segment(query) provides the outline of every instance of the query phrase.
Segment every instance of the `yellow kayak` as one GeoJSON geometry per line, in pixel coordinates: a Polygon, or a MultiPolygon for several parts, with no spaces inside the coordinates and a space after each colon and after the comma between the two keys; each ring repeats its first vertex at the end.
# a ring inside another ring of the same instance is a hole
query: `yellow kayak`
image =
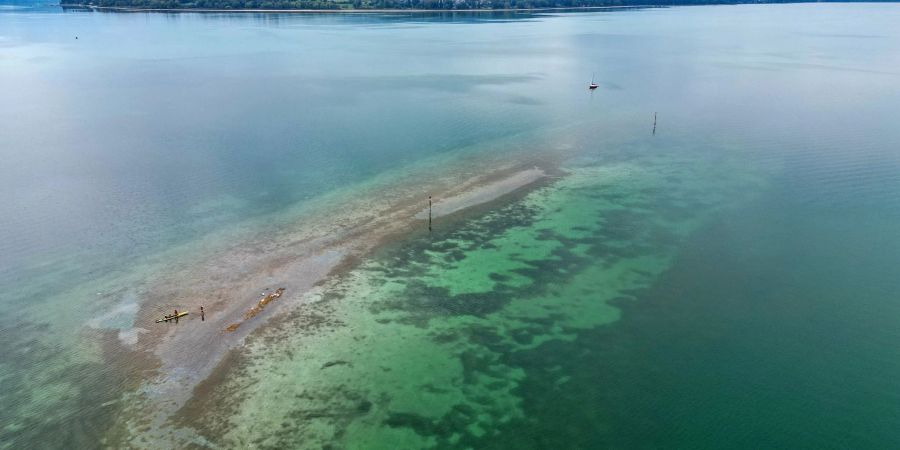
{"type": "Polygon", "coordinates": [[[188,315],[188,312],[181,312],[176,315],[171,315],[165,316],[161,319],[156,320],[156,323],[167,322],[172,320],[176,320],[181,317],[188,315]]]}

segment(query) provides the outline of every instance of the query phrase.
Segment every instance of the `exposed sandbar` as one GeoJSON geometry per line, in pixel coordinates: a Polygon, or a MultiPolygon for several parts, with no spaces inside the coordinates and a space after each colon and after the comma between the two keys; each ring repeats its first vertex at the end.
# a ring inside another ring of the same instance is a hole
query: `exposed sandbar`
{"type": "MultiPolygon", "coordinates": [[[[159,368],[145,380],[144,387],[126,415],[140,418],[148,433],[165,432],[167,422],[193,394],[194,388],[211,374],[230,351],[240,347],[248,335],[281,312],[302,306],[304,295],[329,276],[349,269],[380,245],[413,232],[426,232],[427,192],[440,199],[435,206],[435,216],[448,215],[490,202],[533,184],[546,176],[543,169],[524,164],[503,166],[487,174],[463,171],[436,180],[423,173],[394,186],[379,186],[379,192],[366,195],[347,195],[329,199],[323,214],[310,213],[292,224],[246,236],[196,261],[174,263],[169,271],[139,287],[141,306],[134,326],[148,329],[139,335],[135,351],[156,356],[159,368]],[[152,324],[155,319],[175,309],[192,313],[177,323],[152,324]],[[285,288],[283,296],[250,315],[245,313],[278,288],[285,288]],[[205,321],[200,320],[199,307],[206,309],[205,321]]],[[[152,445],[167,446],[158,440],[152,445]]]]}
{"type": "MultiPolygon", "coordinates": [[[[489,202],[529,185],[545,177],[546,173],[537,167],[516,172],[503,178],[489,182],[485,184],[477,185],[468,190],[441,199],[433,198],[432,217],[439,217],[449,215],[470,207],[489,202]]],[[[428,219],[429,209],[426,207],[417,213],[414,217],[421,220],[428,219]]]]}

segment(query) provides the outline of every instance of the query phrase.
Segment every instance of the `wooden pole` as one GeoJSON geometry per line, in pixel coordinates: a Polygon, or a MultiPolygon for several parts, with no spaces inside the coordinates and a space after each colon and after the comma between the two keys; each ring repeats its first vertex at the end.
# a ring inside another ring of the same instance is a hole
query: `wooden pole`
{"type": "Polygon", "coordinates": [[[429,208],[428,227],[430,233],[432,230],[432,198],[433,197],[429,196],[429,208]]]}
{"type": "Polygon", "coordinates": [[[652,133],[655,137],[656,124],[657,120],[657,114],[655,111],[654,113],[653,129],[652,133]]]}

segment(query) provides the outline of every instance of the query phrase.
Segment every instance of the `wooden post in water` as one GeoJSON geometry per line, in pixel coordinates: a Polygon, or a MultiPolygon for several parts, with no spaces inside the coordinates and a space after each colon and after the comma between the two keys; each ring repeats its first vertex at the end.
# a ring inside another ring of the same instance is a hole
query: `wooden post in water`
{"type": "Polygon", "coordinates": [[[430,233],[432,230],[432,197],[430,196],[428,197],[429,201],[429,208],[428,227],[430,233]]]}
{"type": "Polygon", "coordinates": [[[656,136],[655,135],[656,126],[657,118],[657,114],[658,113],[654,112],[654,117],[652,135],[656,136]]]}

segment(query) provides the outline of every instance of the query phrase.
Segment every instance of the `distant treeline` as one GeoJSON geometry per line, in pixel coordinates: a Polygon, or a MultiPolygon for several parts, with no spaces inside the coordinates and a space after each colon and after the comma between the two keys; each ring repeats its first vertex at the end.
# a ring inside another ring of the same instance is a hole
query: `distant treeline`
{"type": "Polygon", "coordinates": [[[681,5],[754,3],[793,3],[797,0],[768,0],[764,1],[748,0],[571,0],[62,0],[63,6],[85,6],[158,9],[320,9],[421,9],[448,10],[475,9],[508,9],[565,8],[608,6],[638,6],[657,5],[662,6],[681,5]]]}

